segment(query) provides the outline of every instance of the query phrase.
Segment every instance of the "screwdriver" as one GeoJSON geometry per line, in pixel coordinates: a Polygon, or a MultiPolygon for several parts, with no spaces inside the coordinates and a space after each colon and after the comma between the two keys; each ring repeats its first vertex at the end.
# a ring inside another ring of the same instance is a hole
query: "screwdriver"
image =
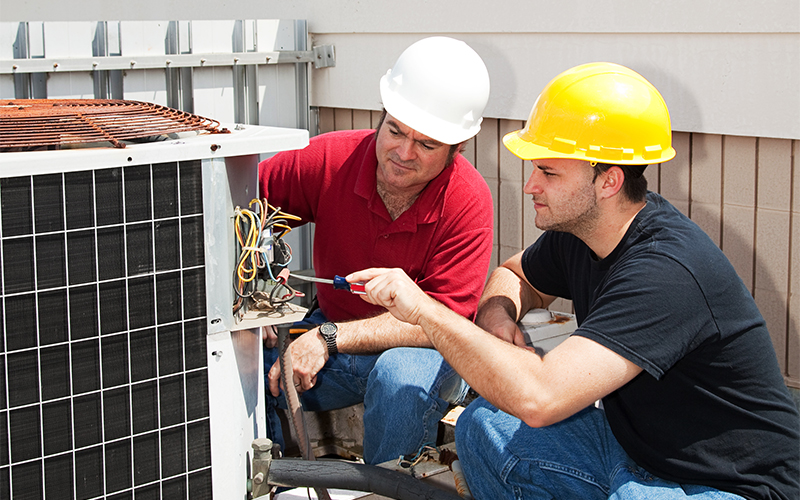
{"type": "Polygon", "coordinates": [[[349,283],[344,278],[335,274],[334,279],[328,279],[308,276],[293,274],[289,274],[291,276],[304,281],[333,285],[334,290],[347,290],[354,294],[358,294],[362,295],[366,293],[364,288],[365,282],[349,283]]]}

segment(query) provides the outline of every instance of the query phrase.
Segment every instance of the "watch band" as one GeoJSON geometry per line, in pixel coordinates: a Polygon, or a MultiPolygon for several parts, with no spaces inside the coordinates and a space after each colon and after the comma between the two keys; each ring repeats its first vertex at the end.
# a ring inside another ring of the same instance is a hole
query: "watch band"
{"type": "Polygon", "coordinates": [[[319,326],[320,333],[327,344],[328,354],[333,355],[338,353],[338,349],[336,339],[338,328],[336,324],[332,322],[326,322],[319,326]]]}

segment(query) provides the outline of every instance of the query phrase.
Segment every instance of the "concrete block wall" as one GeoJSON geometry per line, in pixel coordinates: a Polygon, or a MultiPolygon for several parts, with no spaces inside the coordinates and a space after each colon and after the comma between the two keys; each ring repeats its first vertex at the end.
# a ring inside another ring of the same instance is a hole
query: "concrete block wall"
{"type": "MultiPolygon", "coordinates": [[[[675,132],[672,140],[678,156],[667,164],[649,166],[646,173],[650,189],[661,194],[698,224],[725,253],[752,294],[768,325],[779,362],[788,386],[800,390],[800,140],[675,132]]],[[[501,144],[502,135],[524,126],[523,121],[486,118],[478,135],[467,143],[464,154],[482,174],[491,189],[495,211],[495,232],[492,269],[533,242],[541,232],[533,223],[535,215],[532,204],[522,190],[531,168],[530,162],[521,162],[501,144]]],[[[360,128],[375,128],[380,115],[377,111],[335,108],[319,108],[319,132],[360,128]]],[[[553,306],[554,310],[571,311],[571,303],[559,299],[553,306]]]]}

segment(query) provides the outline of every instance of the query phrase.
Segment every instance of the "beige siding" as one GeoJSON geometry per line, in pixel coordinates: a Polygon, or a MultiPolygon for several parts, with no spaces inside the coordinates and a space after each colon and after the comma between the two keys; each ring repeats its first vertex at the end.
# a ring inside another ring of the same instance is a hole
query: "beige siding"
{"type": "MultiPolygon", "coordinates": [[[[680,132],[674,134],[674,145],[678,154],[669,164],[649,166],[646,173],[650,189],[660,193],[699,224],[724,251],[751,292],[769,327],[778,360],[789,386],[800,388],[800,243],[795,242],[800,234],[800,141],[680,132]]],[[[466,145],[465,156],[476,166],[488,183],[493,196],[495,212],[495,236],[492,269],[533,242],[541,232],[535,227],[533,206],[522,190],[531,168],[529,162],[522,162],[502,146],[502,135],[524,126],[522,121],[486,118],[480,134],[466,145]]],[[[320,130],[347,129],[366,124],[361,111],[320,108],[320,130]]],[[[570,301],[559,300],[551,307],[564,311],[572,310],[570,301]]],[[[377,113],[373,112],[372,127],[377,126],[377,113]]]]}
{"type": "Polygon", "coordinates": [[[694,134],[692,138],[691,155],[691,201],[691,217],[711,238],[717,245],[721,246],[721,212],[722,190],[722,136],[707,134],[694,134]]]}
{"type": "Polygon", "coordinates": [[[800,245],[798,241],[800,237],[800,140],[795,140],[792,145],[793,149],[792,160],[792,210],[790,214],[791,226],[788,238],[791,254],[789,281],[789,302],[787,315],[788,319],[787,346],[787,370],[793,386],[800,387],[800,245]]]}

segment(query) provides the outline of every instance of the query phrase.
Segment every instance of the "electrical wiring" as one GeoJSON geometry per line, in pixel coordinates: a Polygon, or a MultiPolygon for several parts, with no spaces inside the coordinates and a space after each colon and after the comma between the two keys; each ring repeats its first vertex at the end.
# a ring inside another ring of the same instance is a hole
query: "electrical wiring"
{"type": "Polygon", "coordinates": [[[237,297],[233,307],[233,313],[240,311],[247,301],[255,302],[262,308],[275,308],[301,294],[287,285],[286,278],[280,276],[282,270],[288,275],[288,265],[292,259],[292,249],[283,239],[291,230],[290,221],[300,221],[301,218],[284,212],[279,208],[268,204],[266,199],[252,199],[248,208],[236,207],[234,215],[234,229],[238,257],[233,276],[233,286],[237,297]]]}
{"type": "Polygon", "coordinates": [[[429,457],[431,453],[435,452],[438,453],[440,449],[431,442],[422,445],[418,451],[417,454],[412,457],[408,455],[398,457],[397,465],[406,468],[412,468],[424,459],[429,457]]]}

